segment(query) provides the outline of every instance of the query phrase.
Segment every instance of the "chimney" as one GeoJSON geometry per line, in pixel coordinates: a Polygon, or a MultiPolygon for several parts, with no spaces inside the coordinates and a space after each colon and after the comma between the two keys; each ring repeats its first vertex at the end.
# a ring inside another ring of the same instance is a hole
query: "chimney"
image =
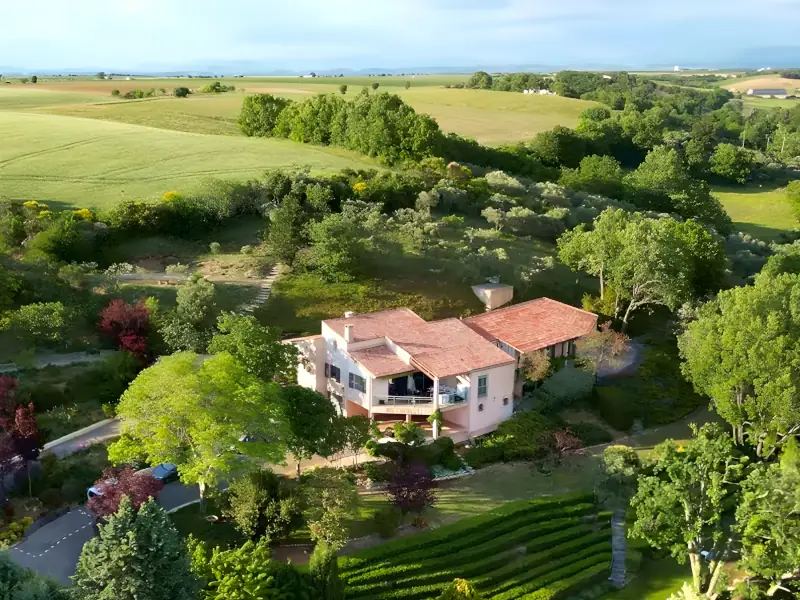
{"type": "Polygon", "coordinates": [[[347,343],[353,341],[352,336],[352,330],[353,326],[351,324],[347,324],[344,328],[344,338],[347,343]]]}

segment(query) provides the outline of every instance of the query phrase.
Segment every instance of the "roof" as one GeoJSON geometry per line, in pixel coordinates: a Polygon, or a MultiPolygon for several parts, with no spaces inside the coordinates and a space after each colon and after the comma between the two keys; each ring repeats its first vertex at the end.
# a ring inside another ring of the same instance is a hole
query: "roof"
{"type": "Polygon", "coordinates": [[[774,88],[776,89],[752,89],[752,95],[782,95],[787,94],[787,89],[774,88]]]}
{"type": "Polygon", "coordinates": [[[512,357],[484,339],[457,319],[427,322],[410,310],[403,308],[323,321],[329,327],[343,338],[345,326],[351,324],[351,343],[384,338],[394,343],[411,356],[411,368],[384,345],[363,349],[349,350],[350,355],[376,376],[383,376],[402,373],[418,367],[433,377],[446,377],[515,362],[512,357]]]}
{"type": "Polygon", "coordinates": [[[547,298],[541,298],[525,302],[464,319],[465,324],[490,341],[500,340],[522,353],[526,353],[541,349],[586,335],[595,329],[598,317],[593,313],[547,298]]]}
{"type": "Polygon", "coordinates": [[[382,377],[392,375],[397,375],[414,370],[414,367],[406,363],[401,359],[385,345],[381,345],[364,349],[350,351],[349,353],[352,358],[362,365],[375,377],[382,377]]]}
{"type": "Polygon", "coordinates": [[[315,334],[317,335],[312,335],[300,337],[290,338],[282,340],[283,343],[294,343],[304,341],[309,341],[323,338],[321,334],[315,334]]]}

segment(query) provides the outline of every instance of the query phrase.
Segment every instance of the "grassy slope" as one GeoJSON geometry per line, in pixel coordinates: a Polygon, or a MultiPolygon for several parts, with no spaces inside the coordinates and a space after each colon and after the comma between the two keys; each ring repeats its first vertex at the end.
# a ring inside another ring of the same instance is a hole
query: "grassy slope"
{"type": "Polygon", "coordinates": [[[16,86],[0,85],[0,110],[24,110],[46,106],[81,104],[92,102],[96,102],[107,99],[105,95],[96,92],[92,93],[76,92],[67,88],[56,90],[51,90],[30,85],[24,86],[16,86]]]}
{"type": "Polygon", "coordinates": [[[797,228],[797,221],[793,216],[785,194],[784,188],[773,188],[768,185],[761,187],[757,185],[748,186],[718,186],[714,189],[714,193],[720,200],[737,228],[758,238],[768,241],[774,238],[783,231],[791,230],[797,228]]]}
{"type": "Polygon", "coordinates": [[[0,148],[0,194],[11,198],[32,199],[84,206],[106,207],[123,198],[141,199],[158,196],[170,189],[189,190],[205,178],[222,177],[242,179],[258,175],[270,167],[309,166],[313,171],[336,170],[347,167],[373,167],[373,163],[346,151],[296,144],[290,141],[190,134],[91,120],[0,111],[0,138],[5,142],[0,148]]]}

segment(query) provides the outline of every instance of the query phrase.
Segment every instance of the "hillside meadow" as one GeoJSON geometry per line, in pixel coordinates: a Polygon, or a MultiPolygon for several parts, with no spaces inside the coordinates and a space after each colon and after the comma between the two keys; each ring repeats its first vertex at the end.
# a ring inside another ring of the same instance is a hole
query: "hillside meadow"
{"type": "Polygon", "coordinates": [[[141,199],[157,197],[172,189],[189,192],[207,178],[244,179],[259,175],[269,167],[308,167],[313,171],[333,171],[345,168],[373,168],[378,166],[368,159],[341,149],[304,145],[285,140],[259,139],[242,137],[201,135],[97,120],[0,111],[0,137],[4,142],[0,147],[0,196],[16,199],[52,202],[79,207],[104,208],[124,198],[141,199]]]}
{"type": "Polygon", "coordinates": [[[770,241],[776,238],[780,233],[796,229],[799,223],[793,214],[786,195],[785,187],[776,187],[768,185],[751,184],[747,186],[715,186],[714,192],[731,218],[736,228],[744,232],[766,241],[770,241]]]}

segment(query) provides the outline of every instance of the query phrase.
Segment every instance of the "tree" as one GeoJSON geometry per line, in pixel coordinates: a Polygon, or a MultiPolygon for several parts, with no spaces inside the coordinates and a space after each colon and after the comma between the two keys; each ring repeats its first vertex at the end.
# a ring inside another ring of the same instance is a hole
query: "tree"
{"type": "Polygon", "coordinates": [[[35,84],[38,83],[38,76],[34,75],[31,78],[31,83],[35,84]]]}
{"type": "Polygon", "coordinates": [[[637,492],[637,479],[642,467],[640,458],[634,449],[623,445],[612,445],[605,449],[602,456],[603,477],[599,484],[599,495],[602,500],[619,509],[627,507],[632,496],[637,492]]]}
{"type": "Polygon", "coordinates": [[[371,85],[371,86],[373,90],[377,90],[379,87],[380,83],[378,82],[373,82],[371,85]]]}
{"type": "Polygon", "coordinates": [[[411,83],[410,81],[406,81],[404,85],[404,86],[406,90],[410,89],[411,85],[411,83]]]}
{"type": "Polygon", "coordinates": [[[12,559],[8,552],[2,551],[0,555],[0,593],[4,599],[13,600],[68,600],[69,596],[68,590],[63,588],[50,579],[43,577],[31,570],[20,566],[12,559]]]}
{"type": "Polygon", "coordinates": [[[785,444],[779,462],[758,464],[742,483],[742,498],[736,510],[737,529],[741,536],[741,564],[748,572],[764,578],[773,585],[779,584],[784,575],[789,573],[796,574],[800,560],[800,522],[797,518],[797,508],[800,504],[800,454],[796,440],[792,438],[785,444]]]}
{"type": "Polygon", "coordinates": [[[358,454],[363,450],[367,443],[372,438],[374,423],[369,418],[359,415],[354,415],[341,420],[343,438],[345,447],[353,454],[355,464],[358,464],[358,454]]]}
{"type": "Polygon", "coordinates": [[[182,98],[186,98],[192,92],[186,87],[179,87],[175,88],[173,93],[175,97],[182,98]]]}
{"type": "Polygon", "coordinates": [[[309,561],[308,570],[316,586],[318,600],[344,600],[344,586],[339,574],[337,556],[334,548],[323,541],[316,544],[309,561]]]}
{"type": "Polygon", "coordinates": [[[426,465],[417,461],[410,464],[397,466],[392,475],[392,479],[387,488],[387,492],[391,501],[404,515],[410,512],[422,512],[424,508],[434,505],[437,500],[435,489],[435,484],[426,465]]]}
{"type": "Polygon", "coordinates": [[[201,352],[208,347],[209,339],[209,332],[200,330],[194,325],[181,319],[176,313],[172,312],[167,314],[160,319],[158,330],[159,335],[170,352],[178,352],[182,351],[201,352]]]}
{"type": "Polygon", "coordinates": [[[754,166],[754,157],[752,151],[727,143],[721,143],[716,148],[711,158],[711,172],[725,179],[742,184],[746,183],[750,177],[754,166]]]}
{"type": "Polygon", "coordinates": [[[393,429],[395,439],[406,445],[419,445],[425,440],[425,434],[423,429],[417,424],[413,422],[399,422],[394,424],[393,429]]]}
{"type": "Polygon", "coordinates": [[[302,508],[293,485],[287,480],[268,470],[261,470],[238,477],[230,482],[226,495],[227,506],[223,511],[226,517],[230,518],[239,532],[251,539],[266,537],[275,540],[284,539],[298,523],[302,508]]]}
{"type": "Polygon", "coordinates": [[[296,385],[282,388],[282,396],[284,416],[287,426],[286,444],[296,461],[296,473],[299,478],[301,461],[311,459],[314,455],[330,456],[338,449],[331,447],[331,431],[335,426],[337,415],[331,400],[316,391],[296,385]]]}
{"type": "Polygon", "coordinates": [[[0,504],[4,505],[7,499],[5,492],[4,481],[5,475],[16,473],[24,467],[27,473],[29,496],[32,496],[30,469],[30,462],[38,458],[44,443],[44,438],[38,427],[35,416],[35,408],[32,403],[27,406],[17,404],[15,397],[18,386],[18,379],[0,374],[0,504]]]}
{"type": "Polygon", "coordinates": [[[444,588],[437,600],[483,600],[483,597],[468,580],[457,578],[444,588]]]}
{"type": "Polygon", "coordinates": [[[205,360],[192,352],[180,352],[168,357],[162,357],[156,364],[141,372],[122,397],[116,414],[123,420],[122,438],[109,447],[109,457],[112,463],[127,462],[144,456],[150,464],[171,463],[177,465],[181,481],[190,485],[199,484],[201,500],[209,486],[214,486],[234,473],[257,469],[264,463],[283,463],[285,454],[285,430],[278,386],[248,373],[244,366],[228,353],[219,353],[205,360]]]}
{"type": "Polygon", "coordinates": [[[612,322],[608,321],[599,325],[598,330],[593,331],[576,341],[577,351],[581,358],[588,361],[593,366],[595,371],[607,360],[625,353],[629,347],[629,337],[623,333],[612,330],[612,322]]]}
{"type": "Polygon", "coordinates": [[[215,285],[198,273],[193,273],[178,289],[176,296],[176,313],[183,321],[197,326],[207,319],[215,304],[214,300],[216,293],[215,285]]]}
{"type": "Polygon", "coordinates": [[[541,160],[547,165],[573,168],[578,167],[586,152],[586,140],[573,130],[562,126],[556,126],[551,130],[538,133],[530,144],[530,147],[541,160]]]}
{"type": "Polygon", "coordinates": [[[134,510],[138,510],[148,500],[156,497],[163,488],[163,482],[156,479],[150,471],[136,472],[129,466],[121,468],[109,467],[104,469],[102,477],[95,482],[95,487],[100,493],[90,498],[86,505],[87,509],[97,518],[104,518],[116,513],[120,506],[123,497],[128,498],[134,510]]]}
{"type": "Polygon", "coordinates": [[[630,536],[645,540],[653,547],[666,550],[682,564],[689,560],[693,577],[693,587],[696,592],[705,592],[708,598],[713,598],[725,562],[728,558],[730,546],[730,525],[723,517],[724,509],[736,501],[738,482],[742,476],[745,459],[737,455],[731,439],[723,434],[717,424],[707,424],[698,429],[694,427],[694,438],[684,447],[678,448],[672,440],[667,440],[656,447],[654,453],[657,458],[650,475],[640,476],[638,491],[630,503],[637,516],[630,536]],[[711,559],[707,564],[703,558],[703,552],[708,552],[711,559]]]}
{"type": "Polygon", "coordinates": [[[240,127],[243,133],[248,136],[271,137],[275,134],[275,128],[279,118],[284,109],[291,105],[291,101],[268,94],[254,94],[245,97],[238,121],[240,127]]]}
{"type": "Polygon", "coordinates": [[[791,208],[796,218],[800,221],[800,180],[789,182],[786,188],[786,196],[789,202],[791,208]]]}
{"type": "Polygon", "coordinates": [[[700,307],[695,321],[689,323],[678,339],[683,374],[698,392],[710,397],[717,412],[732,426],[734,439],[739,445],[747,441],[755,446],[758,456],[769,456],[789,437],[800,431],[800,381],[794,356],[800,351],[800,275],[783,274],[773,277],[767,275],[757,277],[754,285],[721,291],[716,299],[700,307]]]}
{"type": "Polygon", "coordinates": [[[348,473],[333,468],[319,468],[304,474],[301,479],[301,483],[304,500],[304,515],[313,540],[325,542],[335,549],[342,547],[348,540],[347,521],[356,515],[359,503],[359,497],[355,484],[348,473]]]}
{"type": "Polygon", "coordinates": [[[100,318],[98,325],[101,334],[110,339],[118,349],[125,350],[140,358],[144,358],[148,351],[147,335],[149,330],[150,310],[146,305],[144,299],[140,299],[134,306],[121,299],[115,299],[99,314],[100,318]]]}
{"type": "Polygon", "coordinates": [[[364,235],[363,225],[341,213],[334,213],[317,222],[310,222],[308,229],[309,237],[312,245],[306,260],[307,265],[319,272],[324,280],[330,282],[344,282],[352,280],[358,266],[362,245],[361,239],[364,235]]]}
{"type": "Polygon", "coordinates": [[[297,350],[295,346],[282,343],[278,330],[260,324],[256,318],[251,315],[246,316],[224,311],[217,319],[217,332],[212,339],[207,351],[214,354],[226,351],[236,358],[249,372],[267,382],[276,381],[284,384],[296,381],[297,359],[297,350]]]}
{"type": "Polygon", "coordinates": [[[289,265],[293,263],[298,252],[304,245],[304,236],[303,229],[305,222],[305,215],[298,197],[294,194],[289,194],[282,201],[279,207],[273,210],[269,214],[270,223],[267,238],[274,254],[280,261],[289,265]]]}
{"type": "Polygon", "coordinates": [[[19,309],[8,314],[8,325],[11,331],[24,343],[32,348],[38,345],[57,345],[63,342],[67,327],[68,310],[61,302],[47,302],[23,305],[19,309]]]}
{"type": "Polygon", "coordinates": [[[194,542],[193,557],[193,570],[206,584],[200,593],[201,600],[264,600],[317,598],[314,594],[315,587],[311,576],[299,573],[297,569],[291,565],[272,558],[268,539],[264,538],[257,542],[249,541],[240,547],[227,550],[216,548],[210,553],[202,543],[194,542]]]}
{"type": "Polygon", "coordinates": [[[582,159],[577,169],[563,169],[559,183],[564,186],[573,189],[615,198],[622,196],[624,191],[622,166],[613,157],[592,155],[582,159]]]}
{"type": "Polygon", "coordinates": [[[473,74],[467,82],[466,87],[470,88],[485,89],[491,89],[493,81],[491,75],[484,71],[480,71],[473,74]]]}
{"type": "Polygon", "coordinates": [[[341,84],[339,87],[339,90],[342,95],[346,95],[348,88],[349,87],[345,84],[341,84]]]}
{"type": "Polygon", "coordinates": [[[520,368],[520,372],[524,377],[526,381],[533,382],[539,382],[543,380],[550,374],[552,367],[552,363],[549,355],[546,350],[541,350],[527,353],[521,357],[520,368]]]}
{"type": "Polygon", "coordinates": [[[199,586],[196,577],[191,573],[187,548],[166,512],[153,499],[147,502],[136,512],[129,499],[125,498],[121,503],[118,511],[109,518],[107,524],[99,524],[99,534],[84,545],[73,580],[73,591],[80,600],[104,600],[110,598],[121,600],[194,600],[199,586]]]}

